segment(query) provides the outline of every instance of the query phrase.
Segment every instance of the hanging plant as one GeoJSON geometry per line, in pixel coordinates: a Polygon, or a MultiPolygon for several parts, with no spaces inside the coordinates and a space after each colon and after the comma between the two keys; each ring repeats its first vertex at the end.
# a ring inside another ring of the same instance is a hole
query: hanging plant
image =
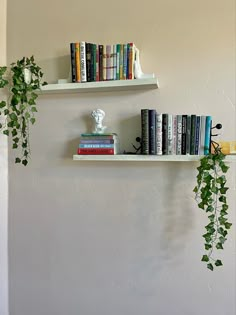
{"type": "Polygon", "coordinates": [[[228,231],[232,224],[228,220],[228,207],[226,194],[228,189],[226,185],[227,181],[226,176],[225,176],[229,168],[224,162],[225,156],[221,151],[220,147],[216,146],[214,148],[214,152],[203,157],[200,161],[200,166],[196,169],[198,170],[197,179],[197,184],[193,191],[194,191],[196,200],[200,209],[204,210],[209,221],[205,228],[206,232],[203,236],[206,253],[202,257],[202,261],[207,263],[207,268],[213,271],[215,266],[216,267],[224,265],[221,260],[215,257],[215,250],[223,250],[225,241],[227,240],[228,231]]]}
{"type": "Polygon", "coordinates": [[[0,101],[0,116],[2,116],[0,127],[1,132],[7,136],[10,136],[12,140],[12,149],[19,149],[19,153],[15,160],[15,163],[21,163],[26,166],[30,158],[31,153],[30,148],[30,125],[34,124],[36,120],[35,115],[37,111],[36,104],[36,100],[38,96],[37,92],[40,88],[41,85],[47,85],[46,81],[42,83],[43,74],[40,67],[35,63],[33,55],[30,58],[24,57],[20,60],[11,64],[9,68],[5,67],[0,67],[0,88],[8,87],[8,101],[0,101]]]}

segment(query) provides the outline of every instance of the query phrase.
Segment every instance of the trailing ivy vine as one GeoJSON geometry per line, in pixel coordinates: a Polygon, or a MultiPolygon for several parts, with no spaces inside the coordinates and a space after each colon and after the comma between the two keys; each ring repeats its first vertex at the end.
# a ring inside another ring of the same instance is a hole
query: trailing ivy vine
{"type": "Polygon", "coordinates": [[[31,154],[30,147],[30,125],[34,124],[36,120],[35,115],[37,111],[36,104],[36,100],[38,96],[37,92],[40,88],[41,85],[48,84],[45,82],[41,83],[43,75],[40,67],[35,63],[33,55],[29,58],[24,57],[16,62],[11,64],[9,68],[5,67],[0,67],[0,88],[8,87],[9,97],[8,101],[0,101],[0,116],[2,116],[2,120],[0,122],[0,131],[7,136],[11,136],[12,142],[12,148],[16,149],[20,148],[20,154],[15,158],[15,163],[21,163],[26,166],[27,165],[31,154]],[[29,77],[26,80],[26,70],[29,77]]]}
{"type": "Polygon", "coordinates": [[[224,162],[225,156],[219,147],[215,147],[213,154],[211,153],[203,157],[200,161],[200,166],[197,168],[198,172],[197,177],[197,184],[194,189],[195,197],[196,200],[200,209],[204,210],[208,218],[208,223],[205,227],[205,234],[202,235],[204,239],[204,244],[206,253],[202,256],[202,261],[207,263],[207,268],[213,271],[214,267],[223,266],[222,260],[215,257],[215,250],[223,250],[225,241],[227,240],[228,231],[232,224],[228,220],[228,207],[226,194],[228,189],[226,185],[227,181],[226,176],[225,176],[229,168],[224,162]]]}

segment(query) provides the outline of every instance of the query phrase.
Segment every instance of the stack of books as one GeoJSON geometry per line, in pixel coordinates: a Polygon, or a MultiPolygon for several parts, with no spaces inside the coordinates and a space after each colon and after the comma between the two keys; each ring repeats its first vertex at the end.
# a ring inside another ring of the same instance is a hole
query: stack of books
{"type": "Polygon", "coordinates": [[[115,133],[106,133],[102,134],[90,133],[85,133],[81,135],[77,152],[77,154],[82,155],[112,155],[119,154],[119,139],[117,134],[115,133]]]}
{"type": "Polygon", "coordinates": [[[133,42],[122,44],[109,44],[105,45],[92,43],[82,41],[80,42],[70,43],[71,71],[71,78],[72,82],[92,82],[97,81],[120,80],[134,79],[134,65],[136,50],[133,42]]]}
{"type": "Polygon", "coordinates": [[[141,154],[150,155],[148,154],[157,155],[206,155],[210,153],[210,144],[212,120],[212,116],[208,115],[186,114],[178,114],[178,115],[166,113],[159,113],[154,109],[141,109],[141,154]]]}

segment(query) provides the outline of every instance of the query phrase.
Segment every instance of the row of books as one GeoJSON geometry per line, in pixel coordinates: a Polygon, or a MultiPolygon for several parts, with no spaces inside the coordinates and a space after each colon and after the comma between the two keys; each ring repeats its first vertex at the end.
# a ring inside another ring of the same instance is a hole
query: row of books
{"type": "Polygon", "coordinates": [[[117,134],[115,133],[106,133],[102,134],[92,133],[83,133],[85,134],[81,134],[78,147],[77,150],[77,154],[82,155],[114,155],[119,153],[119,139],[117,134]]]}
{"type": "Polygon", "coordinates": [[[95,81],[118,80],[134,79],[135,43],[115,44],[111,44],[107,45],[97,44],[82,41],[80,42],[70,43],[71,71],[71,78],[72,82],[91,82],[95,81]]]}
{"type": "Polygon", "coordinates": [[[165,113],[159,113],[154,109],[141,109],[141,154],[164,155],[205,155],[209,153],[210,149],[211,128],[212,122],[212,117],[205,115],[198,115],[194,114],[188,115],[185,114],[177,115],[165,113]]]}

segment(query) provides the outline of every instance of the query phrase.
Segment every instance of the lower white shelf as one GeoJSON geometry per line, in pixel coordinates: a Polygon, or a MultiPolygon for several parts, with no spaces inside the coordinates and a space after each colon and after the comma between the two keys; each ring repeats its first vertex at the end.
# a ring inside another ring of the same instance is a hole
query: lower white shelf
{"type": "MultiPolygon", "coordinates": [[[[149,162],[147,161],[154,162],[152,161],[159,162],[185,162],[198,161],[204,156],[194,155],[164,155],[160,156],[154,155],[140,155],[132,154],[128,155],[124,154],[120,154],[118,155],[73,155],[73,160],[78,161],[144,161],[149,162]]],[[[232,161],[236,161],[236,156],[234,155],[228,155],[225,160],[225,161],[229,162],[232,161]]]]}

